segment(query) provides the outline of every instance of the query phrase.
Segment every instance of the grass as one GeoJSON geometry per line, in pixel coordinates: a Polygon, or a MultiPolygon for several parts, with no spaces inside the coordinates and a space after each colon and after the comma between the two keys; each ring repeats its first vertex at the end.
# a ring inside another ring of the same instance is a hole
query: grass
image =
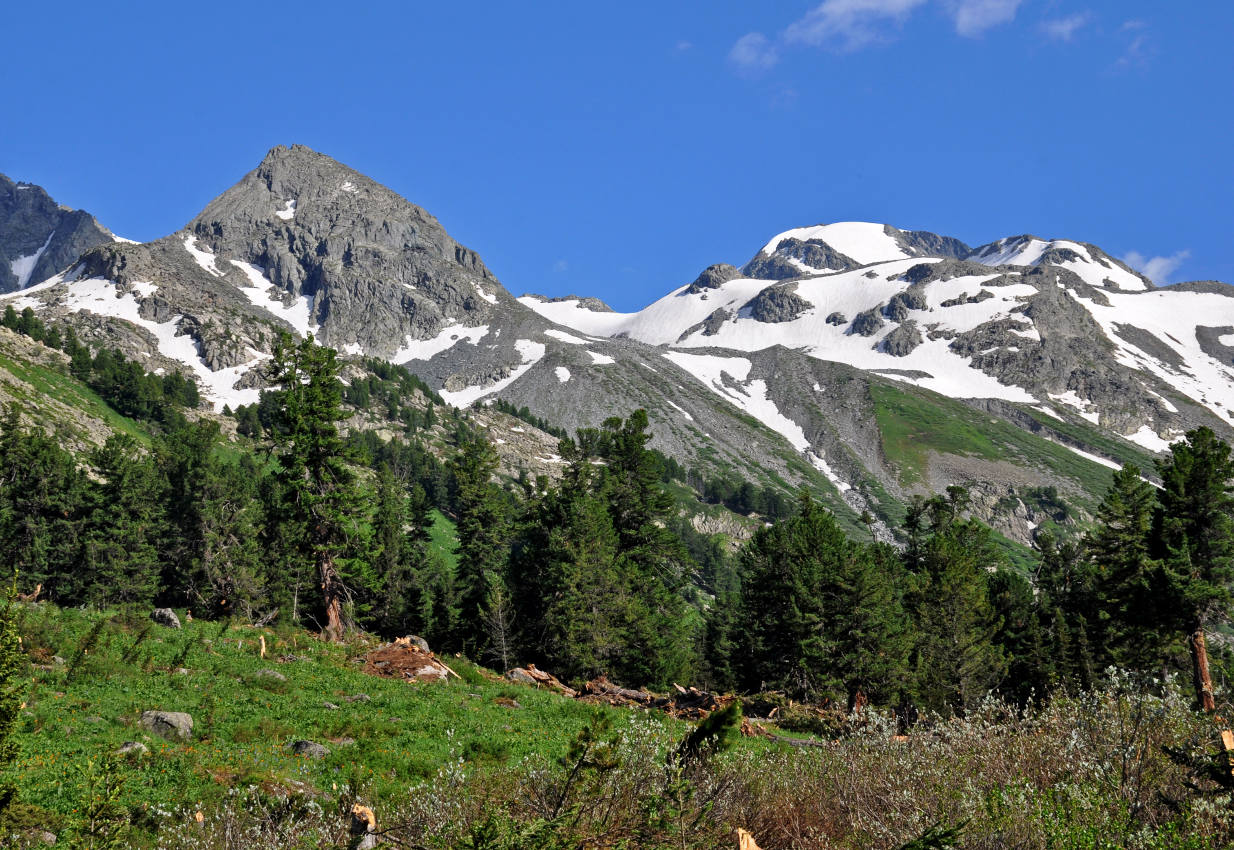
{"type": "Polygon", "coordinates": [[[432,522],[430,529],[429,547],[439,555],[452,571],[456,571],[458,566],[457,545],[457,533],[455,523],[435,508],[430,511],[432,522]]]}
{"type": "Polygon", "coordinates": [[[910,484],[925,481],[930,455],[935,453],[974,457],[992,461],[1007,461],[1033,469],[1048,471],[1076,482],[1087,497],[1079,501],[1091,508],[1109,487],[1112,473],[1110,469],[1080,456],[1062,446],[1026,432],[1011,424],[941,396],[913,388],[874,382],[870,388],[884,451],[889,461],[898,467],[900,482],[910,484]]]}
{"type": "MultiPolygon", "coordinates": [[[[82,382],[56,369],[30,362],[19,362],[0,353],[0,367],[25,382],[44,398],[50,398],[63,403],[101,421],[113,430],[130,435],[144,445],[149,445],[151,435],[132,420],[118,413],[97,394],[82,382]]],[[[28,399],[33,414],[42,398],[28,399]]]]}
{"type": "Polygon", "coordinates": [[[13,768],[25,822],[58,833],[67,845],[184,848],[339,847],[344,813],[356,799],[374,808],[397,847],[557,850],[567,847],[731,847],[734,826],[749,828],[764,849],[898,847],[938,825],[963,824],[958,847],[1064,847],[1219,848],[1234,840],[1229,794],[1166,752],[1180,752],[1200,766],[1218,749],[1218,724],[1191,710],[1181,690],[1116,674],[1101,692],[1059,697],[1029,712],[988,700],[961,719],[926,717],[902,739],[891,713],[869,708],[858,721],[839,722],[832,742],[801,748],[749,737],[709,761],[675,773],[666,758],[687,727],[655,713],[594,707],[544,691],[513,685],[460,658],[445,659],[462,677],[442,683],[410,684],[367,676],[352,660],[365,647],[326,645],[295,629],[263,630],[196,621],[177,631],[149,625],[144,617],[58,609],[46,604],[21,608],[24,648],[37,663],[18,730],[19,756],[13,768]],[[174,742],[146,736],[137,724],[146,709],[190,712],[195,721],[192,741],[174,742]],[[96,811],[100,801],[111,806],[109,828],[124,844],[82,842],[83,807],[96,811]],[[99,759],[128,740],[144,741],[151,751],[108,765],[99,759]],[[324,743],[332,752],[320,761],[293,755],[288,745],[301,738],[324,743]],[[258,658],[259,634],[271,657],[258,658]],[[1188,790],[1197,781],[1211,797],[1188,790]],[[276,669],[287,681],[260,674],[276,669]]]}
{"type": "Polygon", "coordinates": [[[23,801],[61,817],[71,813],[81,795],[75,768],[90,758],[115,751],[125,741],[145,742],[150,754],[128,758],[123,805],[167,807],[171,801],[206,808],[223,802],[232,787],[245,786],[327,793],[341,784],[363,783],[375,798],[393,798],[459,760],[482,767],[493,767],[544,753],[560,753],[596,709],[551,693],[515,686],[457,657],[446,662],[463,677],[442,683],[412,684],[365,675],[350,659],[364,647],[325,645],[302,632],[222,628],[220,624],[193,620],[177,631],[158,626],[132,651],[145,624],[108,615],[40,606],[26,609],[23,630],[26,646],[39,658],[72,658],[94,623],[107,619],[96,645],[70,680],[66,663],[36,671],[21,729],[22,753],[14,767],[23,801]],[[193,739],[185,743],[149,737],[137,724],[145,710],[188,712],[194,719],[193,739]],[[300,738],[320,742],[333,751],[318,762],[291,753],[288,745],[300,738]],[[267,658],[259,658],[259,636],[266,637],[267,658]],[[286,681],[258,673],[276,670],[286,681]],[[513,698],[521,708],[502,705],[513,698]],[[184,655],[182,671],[173,666],[184,655]]]}

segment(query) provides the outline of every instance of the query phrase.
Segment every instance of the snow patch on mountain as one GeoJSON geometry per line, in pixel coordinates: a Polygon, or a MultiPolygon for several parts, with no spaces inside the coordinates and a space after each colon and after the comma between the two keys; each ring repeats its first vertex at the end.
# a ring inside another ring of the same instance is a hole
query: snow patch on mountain
{"type": "Polygon", "coordinates": [[[275,215],[279,218],[285,221],[289,221],[294,218],[297,204],[297,199],[286,200],[283,210],[275,210],[275,215]]]}
{"type": "Polygon", "coordinates": [[[216,258],[212,252],[198,248],[196,237],[189,233],[183,241],[184,248],[193,258],[197,265],[211,275],[217,277],[221,277],[225,274],[216,266],[216,258]]]}
{"type": "Polygon", "coordinates": [[[570,370],[566,367],[562,366],[555,367],[555,375],[560,383],[565,383],[569,381],[571,376],[570,370]]]}
{"type": "Polygon", "coordinates": [[[314,303],[314,296],[303,295],[295,299],[291,305],[284,304],[283,300],[270,296],[270,288],[274,285],[266,277],[264,268],[254,264],[231,260],[231,264],[243,272],[251,285],[239,289],[251,303],[284,320],[303,338],[318,331],[318,327],[312,318],[314,303]]]}
{"type": "Polygon", "coordinates": [[[667,351],[662,355],[671,362],[691,373],[715,393],[754,417],[784,437],[799,451],[806,451],[810,445],[800,425],[782,414],[767,394],[767,385],[764,379],[747,380],[752,366],[748,359],[710,355],[689,354],[677,351],[667,351]]]}
{"type": "Polygon", "coordinates": [[[1234,306],[1228,298],[1215,293],[1169,291],[1115,292],[1106,290],[1103,294],[1108,305],[1077,296],[1077,302],[1086,308],[1115,347],[1114,357],[1123,365],[1152,373],[1184,395],[1203,403],[1224,420],[1234,425],[1234,368],[1204,352],[1197,337],[1197,321],[1205,320],[1216,326],[1234,325],[1234,306]],[[1185,366],[1180,369],[1137,347],[1116,332],[1115,324],[1131,325],[1149,333],[1168,349],[1174,350],[1185,366]]]}
{"type": "Polygon", "coordinates": [[[525,339],[520,339],[514,344],[523,359],[523,363],[511,370],[507,377],[487,386],[469,386],[454,392],[443,390],[439,393],[447,403],[460,408],[466,407],[478,400],[501,391],[512,384],[543,358],[546,352],[546,346],[542,343],[525,339]]]}
{"type": "Polygon", "coordinates": [[[852,489],[852,485],[845,481],[836,474],[832,468],[822,456],[812,451],[807,453],[807,457],[811,464],[822,473],[842,493],[846,492],[852,489]]]}
{"type": "Polygon", "coordinates": [[[545,335],[562,342],[574,345],[586,345],[587,341],[560,330],[554,329],[548,329],[544,331],[545,335]]]}
{"type": "Polygon", "coordinates": [[[616,361],[611,356],[590,350],[586,350],[586,353],[591,357],[593,365],[613,365],[616,361]]]}
{"type": "Polygon", "coordinates": [[[864,264],[878,263],[913,256],[902,247],[896,239],[886,233],[886,225],[864,222],[839,222],[830,224],[791,229],[775,236],[761,249],[761,254],[771,256],[782,240],[795,239],[802,241],[821,240],[836,251],[864,264]]]}
{"type": "Polygon", "coordinates": [[[53,230],[42,245],[34,254],[23,256],[11,261],[10,266],[12,273],[17,279],[17,289],[24,289],[28,286],[35,267],[49,246],[56,230],[53,230]]]}
{"type": "Polygon", "coordinates": [[[469,327],[459,324],[455,324],[444,329],[435,337],[423,340],[414,340],[408,335],[404,340],[404,345],[390,357],[391,362],[402,364],[412,360],[428,360],[441,352],[451,348],[463,340],[467,340],[473,345],[477,345],[481,339],[485,337],[489,331],[489,325],[469,327]]]}

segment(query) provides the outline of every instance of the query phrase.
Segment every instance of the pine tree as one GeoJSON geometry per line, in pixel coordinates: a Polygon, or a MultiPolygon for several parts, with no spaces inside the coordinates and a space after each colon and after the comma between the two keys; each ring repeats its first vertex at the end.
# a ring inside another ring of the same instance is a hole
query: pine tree
{"type": "Polygon", "coordinates": [[[102,481],[89,492],[89,511],[82,537],[82,569],[75,579],[77,585],[74,600],[98,605],[121,603],[150,604],[158,590],[160,565],[156,543],[162,536],[163,518],[158,500],[151,495],[158,492],[157,476],[150,458],[140,455],[135,439],[125,434],[114,434],[93,454],[91,459],[102,481]]]}
{"type": "Polygon", "coordinates": [[[1084,546],[1093,567],[1093,599],[1095,610],[1079,612],[1093,628],[1089,632],[1100,668],[1112,664],[1133,669],[1148,669],[1160,656],[1166,623],[1161,615],[1161,600],[1167,589],[1162,564],[1150,556],[1151,535],[1156,498],[1154,488],[1142,479],[1138,468],[1130,463],[1114,474],[1112,483],[1096,512],[1096,527],[1085,537],[1084,546]]]}
{"type": "Polygon", "coordinates": [[[964,711],[1003,680],[1006,668],[1005,656],[995,641],[999,623],[989,595],[989,573],[1002,567],[1002,559],[994,546],[989,529],[975,520],[961,518],[963,493],[928,499],[923,505],[924,526],[917,564],[925,581],[915,594],[914,614],[918,632],[917,663],[917,690],[925,705],[936,710],[964,711]]]}
{"type": "Polygon", "coordinates": [[[459,449],[448,464],[453,481],[458,539],[458,561],[459,621],[453,645],[475,654],[482,652],[486,643],[486,614],[491,593],[503,577],[509,550],[509,513],[504,496],[491,480],[497,468],[498,458],[491,444],[479,435],[461,434],[459,449]]]}
{"type": "Polygon", "coordinates": [[[316,345],[311,336],[297,345],[284,333],[274,350],[270,378],[282,388],[274,398],[274,426],[271,435],[277,457],[275,519],[282,527],[274,539],[291,550],[279,553],[283,559],[303,559],[314,566],[319,586],[320,611],[324,619],[322,638],[338,641],[353,627],[349,603],[353,595],[348,580],[363,585],[372,580],[365,563],[356,555],[364,550],[362,538],[368,511],[365,496],[347,463],[347,449],[337,425],[347,417],[341,407],[342,389],[334,350],[316,345]]]}
{"type": "MultiPolygon", "coordinates": [[[[16,574],[11,583],[5,585],[0,597],[0,677],[0,776],[16,758],[19,752],[16,736],[19,725],[24,693],[28,685],[25,675],[28,663],[22,649],[18,626],[18,611],[16,603],[16,574]]],[[[0,780],[0,823],[14,801],[17,789],[13,783],[0,780]]]]}
{"type": "Polygon", "coordinates": [[[511,569],[511,586],[524,655],[567,679],[586,679],[604,672],[628,682],[634,664],[626,664],[637,651],[626,641],[631,599],[617,568],[618,542],[606,502],[596,491],[601,473],[568,441],[563,441],[560,450],[569,461],[561,485],[552,489],[542,480],[541,493],[529,503],[517,555],[511,569]]]}
{"type": "Polygon", "coordinates": [[[744,689],[783,688],[797,698],[817,700],[828,696],[843,699],[852,707],[868,697],[883,701],[894,699],[905,682],[907,649],[903,612],[894,578],[898,565],[881,549],[849,541],[832,516],[803,492],[798,515],[756,532],[741,554],[741,600],[736,620],[741,625],[734,643],[742,662],[737,677],[744,689]]]}
{"type": "Polygon", "coordinates": [[[1161,510],[1160,527],[1166,568],[1174,590],[1176,613],[1189,638],[1197,702],[1206,712],[1215,708],[1205,634],[1208,628],[1228,619],[1234,573],[1234,496],[1230,495],[1234,468],[1229,446],[1205,426],[1188,432],[1183,440],[1170,445],[1170,457],[1156,462],[1163,486],[1158,495],[1161,510]]]}

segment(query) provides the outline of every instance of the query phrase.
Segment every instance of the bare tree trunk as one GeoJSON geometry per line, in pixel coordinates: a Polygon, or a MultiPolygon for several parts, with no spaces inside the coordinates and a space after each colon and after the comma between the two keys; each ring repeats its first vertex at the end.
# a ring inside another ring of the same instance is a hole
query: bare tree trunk
{"type": "Polygon", "coordinates": [[[337,642],[342,640],[345,630],[342,615],[342,606],[344,594],[344,587],[331,557],[324,553],[319,556],[318,566],[325,611],[326,623],[321,635],[322,639],[337,642]]]}
{"type": "Polygon", "coordinates": [[[1189,640],[1193,664],[1193,675],[1199,706],[1204,712],[1211,712],[1215,710],[1215,703],[1213,686],[1209,669],[1205,633],[1202,625],[1197,625],[1189,640]]]}

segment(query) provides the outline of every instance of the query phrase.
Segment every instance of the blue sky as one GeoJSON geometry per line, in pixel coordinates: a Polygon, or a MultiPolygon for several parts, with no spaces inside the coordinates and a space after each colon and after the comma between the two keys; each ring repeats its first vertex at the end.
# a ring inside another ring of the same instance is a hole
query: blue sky
{"type": "Polygon", "coordinates": [[[595,294],[622,310],[642,306],[715,262],[743,263],[774,233],[796,226],[839,220],[867,220],[938,232],[977,244],[1020,232],[1090,241],[1148,268],[1159,282],[1206,278],[1234,281],[1234,50],[1234,3],[1085,0],[825,0],[821,2],[539,3],[250,3],[10,4],[0,94],[0,173],[45,186],[62,203],[87,209],[120,235],[145,241],[176,230],[278,144],[305,143],[366,173],[434,213],[457,239],[478,251],[511,292],[595,294]]]}

